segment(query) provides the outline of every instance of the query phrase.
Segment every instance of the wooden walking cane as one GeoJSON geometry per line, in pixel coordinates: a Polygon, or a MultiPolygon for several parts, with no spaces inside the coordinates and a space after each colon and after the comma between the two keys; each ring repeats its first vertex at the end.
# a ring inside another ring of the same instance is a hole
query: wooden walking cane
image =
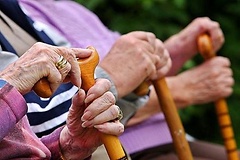
{"type": "MultiPolygon", "coordinates": [[[[227,104],[225,99],[224,98],[218,99],[220,100],[215,101],[215,107],[216,113],[218,117],[218,121],[221,131],[222,136],[224,141],[224,143],[228,158],[228,160],[239,160],[239,159],[236,142],[234,138],[234,133],[232,128],[230,116],[229,116],[227,104]]],[[[207,60],[216,56],[216,54],[213,49],[211,40],[209,36],[210,35],[204,34],[198,37],[198,48],[200,53],[206,61],[207,60]]]]}
{"type": "MultiPolygon", "coordinates": [[[[88,49],[91,49],[93,52],[90,57],[84,59],[80,59],[78,60],[80,68],[81,68],[82,88],[86,91],[92,87],[95,83],[94,74],[95,69],[99,61],[99,57],[97,52],[94,47],[89,46],[88,49]]],[[[107,151],[110,160],[128,160],[128,159],[117,136],[105,134],[101,134],[101,139],[107,151]]],[[[48,83],[46,79],[42,79],[37,83],[34,88],[34,90],[39,96],[39,94],[44,97],[49,97],[52,95],[51,90],[48,83]]]]}
{"type": "MultiPolygon", "coordinates": [[[[158,98],[158,100],[164,115],[170,131],[173,140],[173,144],[179,160],[193,160],[193,157],[191,153],[189,145],[186,139],[186,135],[180,118],[174,101],[167,85],[165,78],[161,78],[161,79],[153,81],[152,82],[156,91],[158,98]]],[[[146,86],[148,86],[147,82],[143,82],[138,88],[135,92],[135,93],[139,95],[138,93],[143,94],[139,92],[141,91],[139,90],[146,88],[146,86]]]]}
{"type": "Polygon", "coordinates": [[[177,109],[173,99],[166,82],[165,78],[161,78],[161,79],[153,81],[153,84],[157,94],[158,95],[158,99],[160,104],[169,128],[173,140],[173,144],[175,148],[175,150],[178,156],[179,160],[193,160],[193,159],[188,142],[187,143],[185,131],[181,122],[181,120],[177,111],[177,109]]]}

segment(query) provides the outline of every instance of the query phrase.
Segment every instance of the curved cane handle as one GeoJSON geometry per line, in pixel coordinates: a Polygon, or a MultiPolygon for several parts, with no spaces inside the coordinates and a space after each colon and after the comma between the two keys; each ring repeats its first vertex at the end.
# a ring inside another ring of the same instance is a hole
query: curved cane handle
{"type": "MultiPolygon", "coordinates": [[[[95,82],[94,77],[94,73],[95,69],[98,64],[99,60],[99,58],[98,54],[94,48],[90,46],[90,47],[87,48],[93,50],[93,52],[90,57],[78,60],[80,68],[81,68],[81,77],[83,82],[82,84],[82,88],[86,91],[92,86],[93,86],[95,82]]],[[[42,78],[34,85],[33,89],[38,96],[45,98],[49,98],[53,93],[51,89],[48,81],[46,78],[42,78]]]]}
{"type": "Polygon", "coordinates": [[[44,98],[48,98],[52,96],[51,95],[53,94],[53,92],[50,87],[50,85],[47,79],[47,77],[46,79],[45,77],[41,79],[34,85],[32,90],[39,96],[44,98]]]}
{"type": "Polygon", "coordinates": [[[198,47],[198,49],[203,58],[206,60],[216,56],[216,54],[213,49],[212,43],[210,38],[209,35],[205,34],[201,34],[203,35],[200,35],[197,41],[198,47]]]}
{"type": "MultiPolygon", "coordinates": [[[[225,148],[227,152],[228,160],[239,160],[239,156],[238,155],[236,142],[234,138],[234,133],[232,128],[231,121],[228,110],[227,104],[224,98],[215,101],[215,107],[218,119],[219,127],[220,125],[221,132],[224,142],[225,148]]],[[[215,56],[216,56],[216,54],[213,49],[212,44],[212,42],[209,36],[210,35],[204,34],[198,37],[198,50],[205,60],[207,60],[215,56]]]]}
{"type": "Polygon", "coordinates": [[[95,69],[97,66],[99,62],[99,57],[97,52],[94,47],[89,46],[89,47],[86,48],[89,49],[93,51],[93,52],[90,57],[78,60],[80,69],[81,71],[82,85],[81,87],[86,91],[88,91],[95,83],[94,75],[95,69]]]}
{"type": "MultiPolygon", "coordinates": [[[[84,59],[80,59],[78,60],[81,71],[82,84],[82,88],[86,91],[87,91],[95,84],[94,73],[95,69],[98,64],[99,60],[99,57],[97,52],[94,47],[89,46],[91,47],[87,47],[87,49],[91,49],[93,52],[90,57],[84,59]]],[[[117,136],[105,134],[101,134],[101,139],[107,151],[110,160],[126,160],[128,159],[117,136]]],[[[36,93],[41,95],[41,97],[49,97],[53,94],[51,90],[48,82],[47,79],[41,79],[35,87],[35,91],[36,93]]]]}
{"type": "MultiPolygon", "coordinates": [[[[82,88],[86,91],[92,86],[93,86],[95,82],[94,77],[94,73],[95,69],[98,64],[99,60],[99,58],[98,54],[94,48],[90,46],[90,47],[87,48],[93,50],[93,52],[90,57],[83,59],[79,59],[78,61],[81,68],[81,78],[83,79],[82,88]]],[[[38,96],[45,98],[49,98],[53,93],[51,89],[48,81],[46,78],[42,78],[34,85],[33,89],[38,96]]]]}

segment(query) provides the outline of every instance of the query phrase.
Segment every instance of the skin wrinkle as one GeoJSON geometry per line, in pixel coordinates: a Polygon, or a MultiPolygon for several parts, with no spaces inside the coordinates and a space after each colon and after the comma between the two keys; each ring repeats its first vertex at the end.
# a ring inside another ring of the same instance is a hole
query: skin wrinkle
{"type": "Polygon", "coordinates": [[[110,112],[112,119],[113,119],[118,116],[118,109],[116,105],[115,107],[110,110],[112,112],[110,112]],[[116,113],[117,113],[117,114],[116,115],[116,113]]]}
{"type": "Polygon", "coordinates": [[[102,100],[103,101],[99,103],[101,104],[104,104],[105,106],[109,106],[115,103],[115,99],[113,95],[112,95],[110,91],[109,91],[105,93],[104,94],[105,98],[100,100],[102,100]]]}
{"type": "MultiPolygon", "coordinates": [[[[66,147],[68,147],[65,149],[67,149],[79,152],[88,153],[89,155],[97,148],[92,148],[92,149],[88,147],[88,141],[89,140],[85,139],[82,138],[80,143],[80,147],[81,146],[83,147],[79,148],[77,142],[75,141],[72,140],[74,139],[70,139],[70,140],[66,147]]],[[[85,131],[84,131],[79,135],[83,135],[83,138],[86,133],[85,131]]],[[[96,128],[91,128],[94,129],[96,128]]],[[[90,134],[92,134],[91,132],[90,134]]],[[[89,132],[88,133],[89,135],[89,132]]]]}

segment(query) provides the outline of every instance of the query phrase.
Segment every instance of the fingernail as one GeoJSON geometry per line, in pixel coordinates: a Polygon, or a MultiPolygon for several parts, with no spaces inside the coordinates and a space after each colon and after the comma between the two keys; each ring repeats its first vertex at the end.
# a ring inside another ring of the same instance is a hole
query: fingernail
{"type": "Polygon", "coordinates": [[[82,126],[83,128],[90,127],[94,126],[93,125],[92,122],[88,121],[84,122],[83,121],[82,126]]]}
{"type": "Polygon", "coordinates": [[[81,126],[84,128],[86,128],[85,123],[84,121],[81,126]]]}
{"type": "Polygon", "coordinates": [[[91,94],[87,96],[84,102],[87,103],[91,102],[93,100],[94,96],[94,94],[91,94]]]}
{"type": "Polygon", "coordinates": [[[85,112],[81,118],[82,121],[86,121],[90,119],[91,115],[90,111],[86,111],[88,112],[85,112]]]}

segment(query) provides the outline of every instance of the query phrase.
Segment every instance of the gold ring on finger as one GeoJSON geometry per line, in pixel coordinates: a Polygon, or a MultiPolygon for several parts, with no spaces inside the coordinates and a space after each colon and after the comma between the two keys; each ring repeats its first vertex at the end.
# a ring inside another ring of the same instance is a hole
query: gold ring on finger
{"type": "Polygon", "coordinates": [[[118,121],[122,120],[123,116],[123,113],[121,109],[117,106],[118,111],[118,115],[116,119],[116,120],[120,120],[118,121]]]}
{"type": "Polygon", "coordinates": [[[68,61],[61,55],[60,56],[60,57],[58,61],[56,62],[55,66],[59,69],[61,69],[65,67],[68,61]]]}

